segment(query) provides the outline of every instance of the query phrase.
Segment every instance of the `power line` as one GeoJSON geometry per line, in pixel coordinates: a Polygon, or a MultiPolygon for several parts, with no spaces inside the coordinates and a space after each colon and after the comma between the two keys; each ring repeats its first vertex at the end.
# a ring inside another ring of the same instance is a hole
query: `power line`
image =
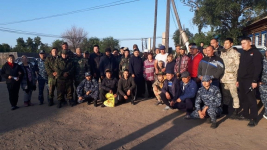
{"type": "Polygon", "coordinates": [[[40,17],[36,18],[23,20],[10,22],[4,23],[0,23],[0,25],[4,25],[15,24],[20,23],[33,21],[38,20],[51,18],[56,17],[62,16],[69,15],[73,14],[78,13],[89,11],[100,9],[116,6],[130,3],[135,2],[140,0],[133,0],[125,2],[121,2],[125,0],[120,0],[118,1],[117,1],[101,5],[88,8],[84,9],[77,10],[69,12],[58,14],[48,16],[44,17],[40,17]]]}

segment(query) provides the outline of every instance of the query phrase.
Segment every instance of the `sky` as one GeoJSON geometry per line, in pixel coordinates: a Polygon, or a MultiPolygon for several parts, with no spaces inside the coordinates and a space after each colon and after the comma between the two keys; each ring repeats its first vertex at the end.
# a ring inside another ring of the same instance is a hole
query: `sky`
{"type": "MultiPolygon", "coordinates": [[[[84,28],[88,33],[88,37],[94,37],[103,38],[111,36],[117,39],[138,38],[139,40],[124,40],[120,41],[120,46],[128,47],[132,48],[132,44],[136,44],[141,48],[141,38],[146,38],[153,37],[154,19],[155,0],[141,0],[119,5],[88,11],[50,18],[25,22],[3,25],[6,23],[17,21],[49,16],[93,7],[108,4],[110,3],[115,4],[129,2],[134,0],[55,0],[7,0],[1,0],[0,19],[0,28],[8,28],[18,30],[47,34],[60,35],[65,31],[74,25],[80,28],[84,28]]],[[[194,13],[190,12],[190,8],[181,3],[180,0],[175,0],[181,23],[193,33],[197,33],[197,26],[193,25],[192,20],[194,13]]],[[[157,36],[161,37],[163,32],[165,32],[166,24],[166,0],[158,0],[157,32],[157,36]]],[[[0,31],[0,43],[6,43],[12,46],[16,46],[16,39],[22,37],[25,41],[29,37],[34,38],[34,35],[29,35],[12,33],[0,31]]],[[[172,36],[177,28],[174,12],[171,12],[170,21],[170,36],[172,36]]],[[[59,38],[40,36],[42,42],[51,45],[52,42],[59,38]]],[[[174,43],[171,37],[170,39],[169,47],[174,47],[174,43]]],[[[156,45],[163,43],[161,39],[157,39],[156,45]]]]}

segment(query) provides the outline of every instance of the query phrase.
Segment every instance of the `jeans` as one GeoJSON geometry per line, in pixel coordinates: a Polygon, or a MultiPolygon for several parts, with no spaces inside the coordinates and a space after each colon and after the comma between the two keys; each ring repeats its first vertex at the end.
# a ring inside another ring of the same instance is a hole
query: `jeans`
{"type": "Polygon", "coordinates": [[[44,100],[44,95],[43,92],[45,88],[47,91],[47,99],[49,103],[49,95],[48,84],[48,80],[42,79],[38,79],[38,84],[39,92],[38,99],[42,104],[44,100]]]}

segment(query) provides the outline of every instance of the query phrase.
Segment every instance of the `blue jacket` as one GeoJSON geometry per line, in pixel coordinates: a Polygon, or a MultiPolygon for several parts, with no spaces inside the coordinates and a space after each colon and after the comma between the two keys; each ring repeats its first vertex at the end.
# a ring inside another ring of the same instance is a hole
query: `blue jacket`
{"type": "Polygon", "coordinates": [[[175,101],[180,97],[181,91],[179,80],[175,77],[174,77],[170,80],[165,80],[164,83],[162,90],[162,93],[166,94],[164,93],[168,92],[170,94],[172,102],[173,101],[175,101]]]}
{"type": "Polygon", "coordinates": [[[179,98],[183,101],[187,100],[185,99],[190,99],[195,97],[198,89],[197,85],[195,81],[191,79],[188,83],[187,86],[186,84],[183,91],[183,84],[185,84],[181,81],[180,80],[181,95],[179,98]]]}
{"type": "Polygon", "coordinates": [[[87,97],[86,92],[91,91],[91,93],[87,96],[90,96],[96,100],[98,98],[99,92],[99,87],[98,82],[94,79],[93,79],[89,81],[86,79],[84,79],[79,85],[77,88],[77,92],[76,90],[78,97],[87,97]]]}

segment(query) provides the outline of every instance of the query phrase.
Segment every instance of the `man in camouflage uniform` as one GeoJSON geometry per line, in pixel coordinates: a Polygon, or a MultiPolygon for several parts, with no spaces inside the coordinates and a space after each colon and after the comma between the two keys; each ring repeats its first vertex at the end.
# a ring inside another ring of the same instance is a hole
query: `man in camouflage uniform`
{"type": "MultiPolygon", "coordinates": [[[[38,68],[37,66],[36,71],[38,78],[38,85],[39,91],[38,100],[41,102],[38,104],[42,105],[44,100],[43,92],[45,88],[45,87],[48,83],[48,77],[47,73],[45,69],[45,61],[46,57],[45,55],[46,55],[44,50],[40,50],[39,54],[40,58],[37,59],[37,64],[38,68]]],[[[47,96],[48,102],[49,104],[49,99],[48,92],[49,94],[48,88],[46,88],[47,90],[47,96]]]]}
{"type": "Polygon", "coordinates": [[[69,58],[68,57],[68,51],[66,50],[62,50],[62,52],[61,57],[57,58],[56,60],[55,67],[57,74],[57,99],[59,102],[57,107],[60,108],[61,108],[64,98],[65,94],[70,106],[74,106],[75,105],[75,101],[73,101],[73,86],[74,70],[74,66],[73,61],[69,58]]]}
{"type": "Polygon", "coordinates": [[[58,57],[58,49],[56,48],[52,48],[51,53],[51,55],[46,58],[45,63],[45,67],[48,77],[48,86],[49,94],[48,99],[49,97],[49,106],[51,106],[55,103],[53,103],[54,93],[56,87],[57,81],[57,77],[56,79],[57,73],[55,67],[56,60],[58,57]]]}
{"type": "MultiPolygon", "coordinates": [[[[73,59],[75,55],[68,47],[68,43],[67,42],[63,42],[62,45],[62,51],[65,50],[67,50],[68,54],[68,57],[72,59],[73,59]]],[[[61,52],[59,56],[61,56],[61,53],[63,52],[61,52]]]]}
{"type": "Polygon", "coordinates": [[[122,58],[119,65],[119,72],[120,70],[119,77],[121,78],[125,69],[127,69],[128,71],[129,67],[130,53],[129,49],[127,48],[129,47],[124,47],[124,57],[122,57],[122,58]]]}
{"type": "MultiPolygon", "coordinates": [[[[77,48],[76,51],[76,55],[73,59],[74,65],[74,69],[75,75],[74,82],[75,90],[74,90],[75,92],[77,88],[80,83],[84,80],[84,76],[85,72],[89,72],[91,71],[90,67],[89,60],[83,57],[80,48],[77,48]]],[[[76,91],[75,94],[75,100],[77,103],[78,97],[76,91]]]]}
{"type": "Polygon", "coordinates": [[[92,79],[92,74],[90,72],[86,72],[85,74],[85,78],[78,86],[76,91],[78,95],[78,102],[81,103],[82,103],[84,99],[85,100],[88,102],[88,106],[92,101],[96,101],[98,99],[99,91],[99,87],[98,82],[94,79],[92,79]]]}
{"type": "Polygon", "coordinates": [[[239,66],[240,60],[240,53],[233,49],[233,39],[231,38],[227,38],[224,43],[224,47],[225,49],[221,52],[221,56],[220,56],[225,64],[225,68],[223,77],[221,79],[221,87],[223,99],[223,114],[228,114],[228,106],[231,100],[232,97],[233,101],[233,108],[235,109],[233,114],[229,117],[234,120],[237,116],[238,112],[238,108],[240,107],[239,102],[239,98],[238,96],[236,84],[237,80],[237,74],[239,66]]]}
{"type": "Polygon", "coordinates": [[[212,82],[211,77],[206,75],[204,75],[202,79],[202,84],[203,86],[198,90],[196,100],[195,102],[195,106],[196,110],[191,113],[189,117],[188,117],[184,119],[197,118],[204,119],[207,113],[209,116],[208,123],[212,123],[211,126],[211,128],[215,128],[217,127],[216,118],[218,116],[221,114],[222,110],[220,106],[221,104],[221,95],[220,91],[218,87],[211,84],[212,82]],[[201,110],[201,105],[203,101],[204,105],[201,110]]]}
{"type": "Polygon", "coordinates": [[[267,119],[267,56],[266,58],[267,51],[265,51],[265,58],[263,60],[263,68],[262,73],[261,80],[259,88],[261,99],[262,102],[265,109],[265,111],[263,115],[264,118],[267,119]]]}

